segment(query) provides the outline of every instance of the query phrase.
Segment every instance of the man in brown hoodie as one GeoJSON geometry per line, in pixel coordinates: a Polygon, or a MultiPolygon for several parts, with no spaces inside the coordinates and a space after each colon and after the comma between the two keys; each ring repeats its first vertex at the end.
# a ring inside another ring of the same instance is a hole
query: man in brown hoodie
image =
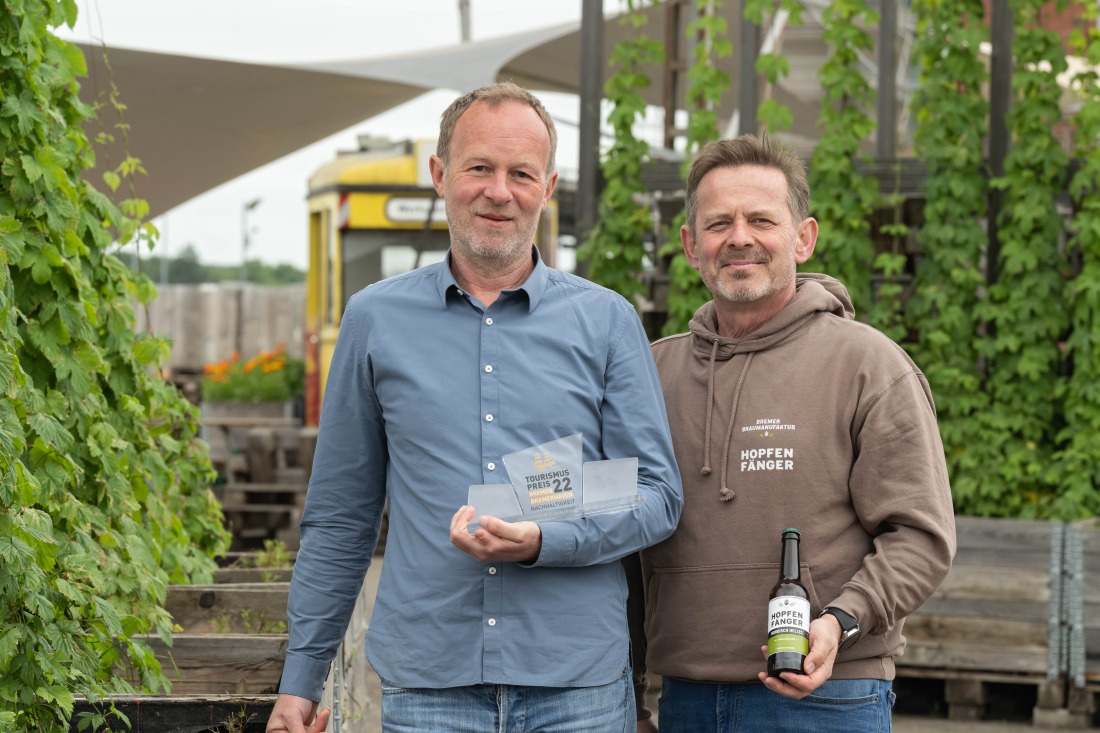
{"type": "MultiPolygon", "coordinates": [[[[772,139],[746,136],[712,143],[700,151],[688,176],[683,250],[714,297],[691,319],[690,332],[662,339],[653,345],[686,498],[678,529],[670,538],[640,553],[645,590],[645,665],[664,678],[658,718],[662,733],[889,731],[895,658],[904,649],[903,620],[932,594],[948,572],[956,548],[952,502],[932,396],[926,379],[903,350],[878,331],[857,321],[845,287],[829,276],[795,274],[813,252],[819,229],[809,214],[809,191],[803,164],[794,153],[772,139]],[[767,677],[764,653],[769,592],[779,577],[780,534],[787,526],[801,529],[801,579],[809,594],[812,620],[804,673],[767,677]]],[[[647,710],[639,708],[639,730],[654,730],[647,710]]]]}

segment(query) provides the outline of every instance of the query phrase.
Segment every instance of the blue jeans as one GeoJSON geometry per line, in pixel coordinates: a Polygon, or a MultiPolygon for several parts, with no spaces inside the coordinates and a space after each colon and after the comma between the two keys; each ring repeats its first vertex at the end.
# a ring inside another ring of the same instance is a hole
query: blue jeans
{"type": "Polygon", "coordinates": [[[667,678],[663,679],[659,705],[658,722],[661,733],[806,733],[889,733],[891,729],[891,712],[895,698],[891,681],[872,679],[828,680],[810,695],[800,700],[794,700],[770,691],[762,684],[707,684],[667,678]]]}
{"type": "Polygon", "coordinates": [[[635,710],[632,680],[629,669],[625,669],[620,678],[609,684],[591,687],[555,688],[489,684],[439,689],[394,687],[382,680],[382,728],[385,733],[561,733],[632,733],[635,729],[635,710]]]}

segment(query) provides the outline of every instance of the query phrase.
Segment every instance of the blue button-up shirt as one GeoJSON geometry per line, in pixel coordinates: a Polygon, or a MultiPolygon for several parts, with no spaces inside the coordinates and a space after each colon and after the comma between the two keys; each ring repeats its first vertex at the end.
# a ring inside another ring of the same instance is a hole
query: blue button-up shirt
{"type": "Polygon", "coordinates": [[[548,268],[540,261],[521,288],[504,292],[488,309],[460,290],[451,273],[448,260],[371,285],[348,301],[329,374],[288,609],[290,639],[280,691],[317,700],[347,624],[375,546],[384,503],[388,502],[389,529],[382,575],[367,637],[368,660],[383,679],[396,686],[437,688],[486,683],[544,686],[604,685],[621,675],[629,660],[625,613],[627,586],[619,558],[668,537],[678,521],[683,495],[658,380],[647,340],[635,311],[623,297],[580,278],[548,268]],[[502,455],[579,432],[583,434],[585,461],[638,456],[639,507],[616,513],[542,523],[542,548],[534,564],[480,562],[449,543],[449,522],[473,484],[509,483],[502,455]]]}

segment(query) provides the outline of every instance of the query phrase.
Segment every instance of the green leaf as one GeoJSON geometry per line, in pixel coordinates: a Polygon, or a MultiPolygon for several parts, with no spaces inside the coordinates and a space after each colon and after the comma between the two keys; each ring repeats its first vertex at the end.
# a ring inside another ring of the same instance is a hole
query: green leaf
{"type": "Polygon", "coordinates": [[[60,451],[67,451],[72,444],[73,440],[71,435],[52,414],[34,413],[27,416],[27,424],[48,444],[60,451]]]}
{"type": "Polygon", "coordinates": [[[105,171],[102,175],[102,177],[107,186],[113,191],[117,191],[121,183],[121,177],[116,173],[112,171],[105,171]]]}
{"type": "Polygon", "coordinates": [[[3,634],[0,634],[0,668],[8,669],[11,661],[15,655],[23,634],[23,627],[17,625],[9,627],[3,634]]]}

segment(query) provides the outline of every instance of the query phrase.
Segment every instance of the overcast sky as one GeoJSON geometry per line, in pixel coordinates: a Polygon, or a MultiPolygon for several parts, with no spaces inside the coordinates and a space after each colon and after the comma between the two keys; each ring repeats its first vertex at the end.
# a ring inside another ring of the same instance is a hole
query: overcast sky
{"type": "MultiPolygon", "coordinates": [[[[460,41],[459,0],[187,0],[78,0],[79,15],[75,29],[58,28],[57,35],[74,40],[103,42],[112,46],[246,62],[274,64],[383,56],[454,44],[460,41]]],[[[190,243],[205,263],[240,264],[242,250],[241,215],[243,203],[259,198],[262,202],[249,213],[251,240],[248,255],[272,264],[286,262],[305,268],[307,227],[305,199],[308,176],[340,150],[355,150],[357,135],[367,133],[400,139],[435,137],[440,113],[457,94],[454,90],[439,90],[427,94],[222,185],[168,212],[153,222],[162,230],[158,252],[173,256],[190,243]]],[[[580,20],[581,0],[470,0],[472,41],[580,20]]],[[[576,169],[577,134],[570,124],[578,119],[577,99],[570,95],[540,95],[559,122],[559,168],[567,175],[576,169]]],[[[622,0],[604,0],[605,11],[621,9],[622,0]]]]}

